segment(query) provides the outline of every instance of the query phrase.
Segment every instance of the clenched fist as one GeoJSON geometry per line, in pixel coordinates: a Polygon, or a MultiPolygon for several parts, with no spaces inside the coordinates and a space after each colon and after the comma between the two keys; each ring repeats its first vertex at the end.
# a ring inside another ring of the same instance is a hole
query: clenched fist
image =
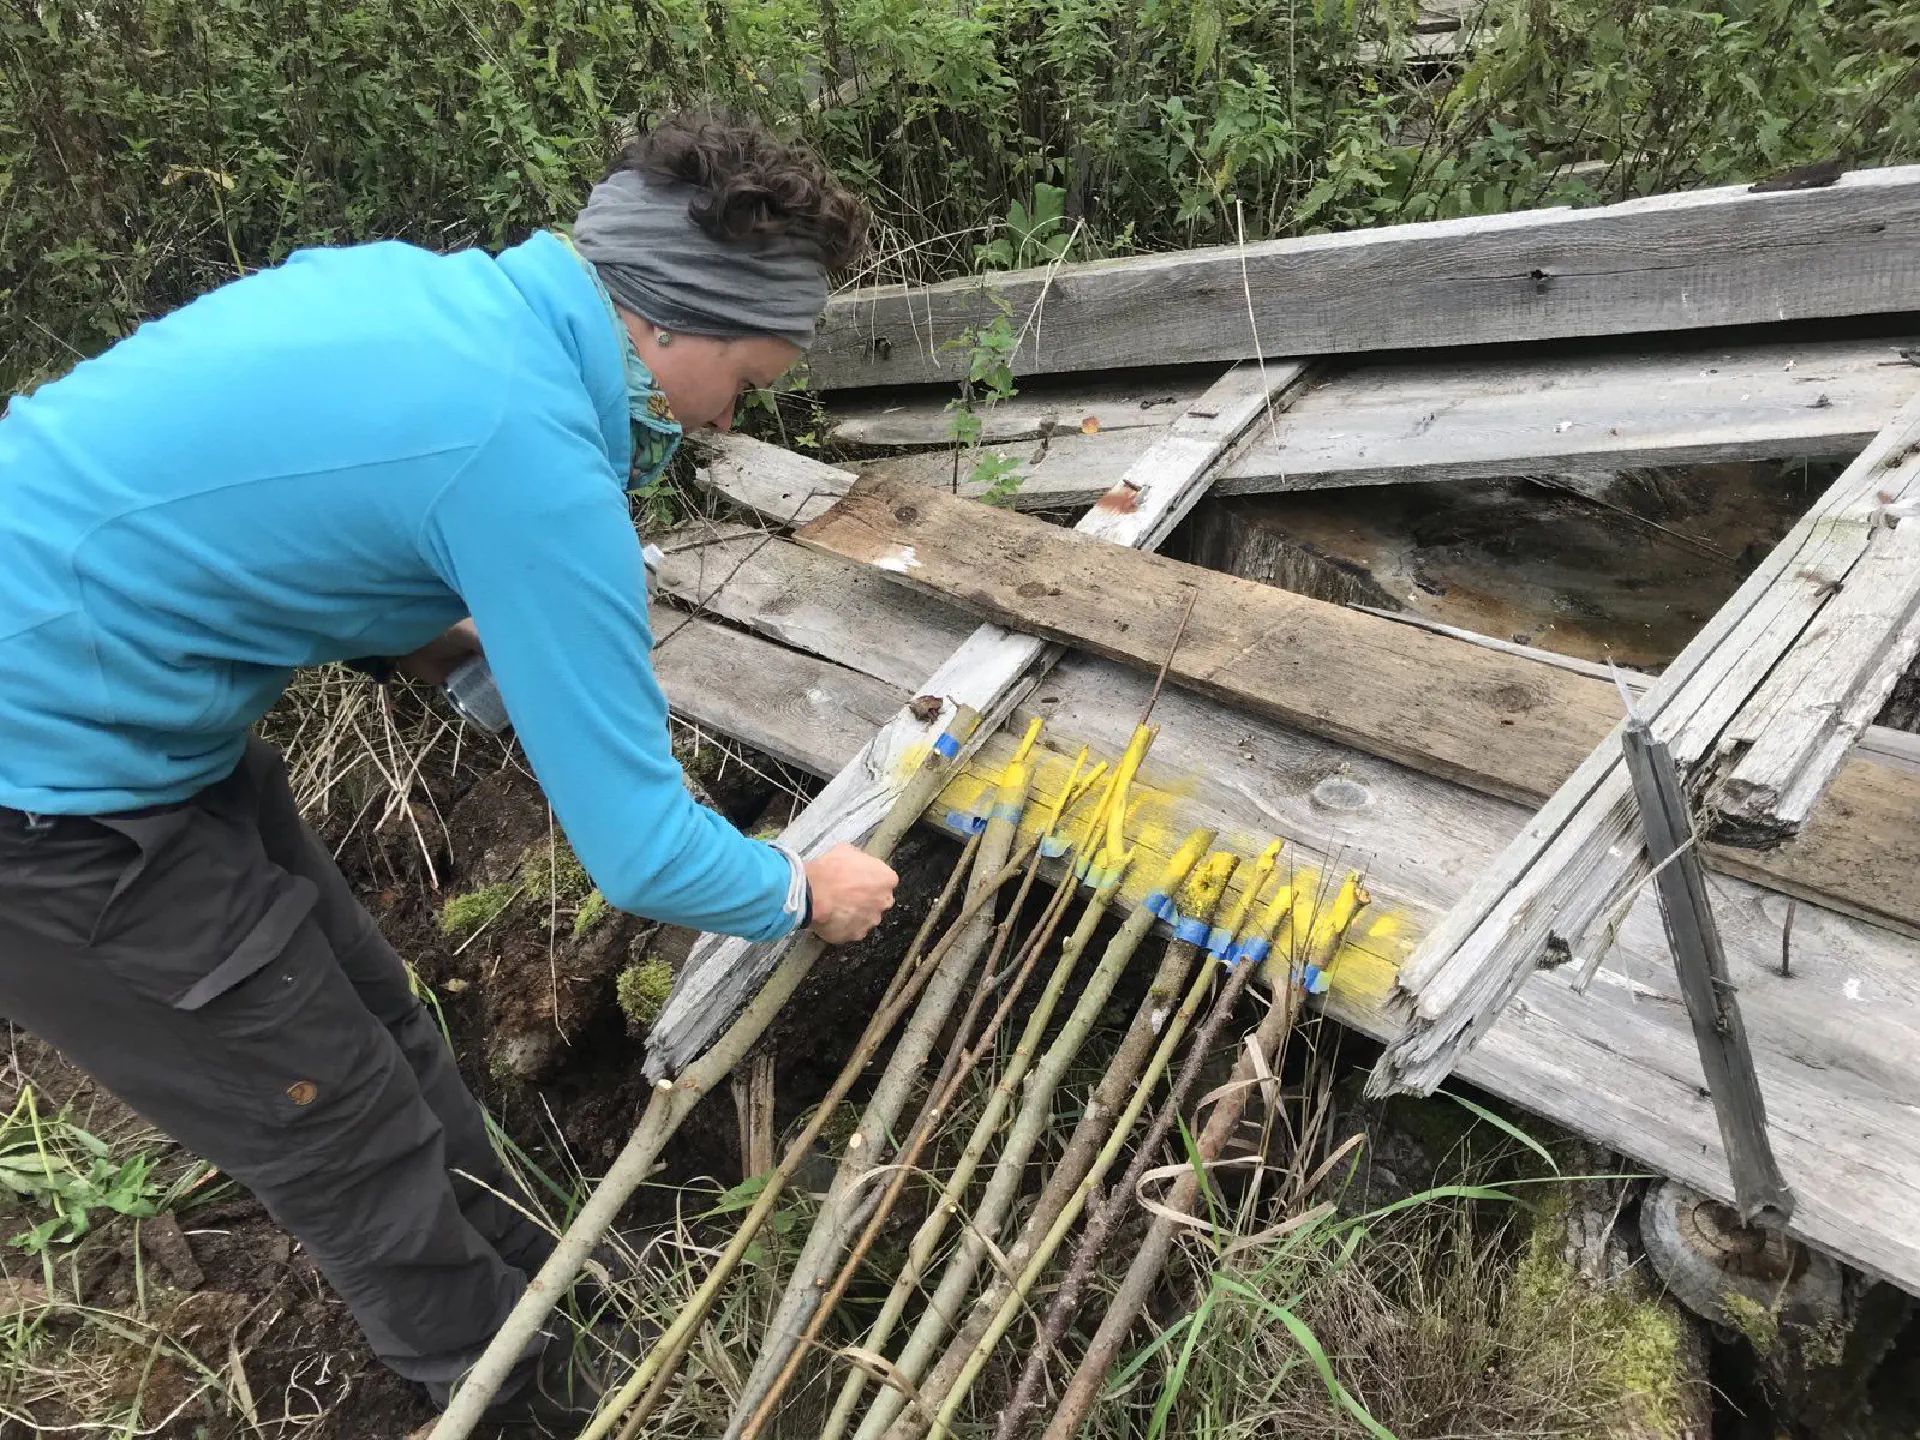
{"type": "Polygon", "coordinates": [[[844,842],[805,864],[812,900],[811,931],[829,944],[842,945],[862,939],[875,928],[893,901],[898,876],[887,864],[844,842]]]}

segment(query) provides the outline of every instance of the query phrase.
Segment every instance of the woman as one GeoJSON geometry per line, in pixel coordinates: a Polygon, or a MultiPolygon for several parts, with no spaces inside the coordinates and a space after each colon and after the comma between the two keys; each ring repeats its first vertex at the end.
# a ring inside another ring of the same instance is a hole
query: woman
{"type": "MultiPolygon", "coordinates": [[[[577,220],[571,241],[546,232],[502,253],[437,255],[396,243],[308,252],[200,298],[13,405],[0,424],[0,1012],[45,1038],[146,1117],[256,1193],[345,1298],[380,1359],[442,1401],[519,1296],[547,1241],[491,1191],[512,1192],[446,1046],[410,992],[404,967],[296,810],[277,754],[248,734],[300,666],[383,655],[430,679],[478,642],[484,649],[522,746],[577,854],[610,904],[667,922],[768,941],[806,924],[835,944],[865,935],[892,901],[893,872],[849,846],[808,862],[741,834],[690,799],[669,746],[665,704],[650,667],[644,564],[623,491],[656,478],[687,427],[728,429],[740,394],[773,383],[804,351],[827,298],[827,275],[862,244],[864,212],[813,157],[750,123],[684,115],[630,145],[577,220]]],[[[529,1354],[500,1419],[553,1418],[554,1354],[529,1354]]]]}

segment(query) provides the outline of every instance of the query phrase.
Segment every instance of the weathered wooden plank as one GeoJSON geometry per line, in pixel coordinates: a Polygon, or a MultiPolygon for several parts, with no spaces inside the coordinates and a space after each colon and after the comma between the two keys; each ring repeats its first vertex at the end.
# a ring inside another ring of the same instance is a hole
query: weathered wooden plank
{"type": "MultiPolygon", "coordinates": [[[[970,706],[989,730],[1016,700],[1033,670],[1044,671],[1055,657],[1044,640],[987,626],[976,631],[925,683],[923,692],[941,701],[934,717],[906,708],[882,726],[858,762],[841,771],[786,829],[783,842],[808,857],[844,841],[858,843],[894,803],[911,757],[932,741],[955,706],[970,706]]],[[[1302,376],[1304,366],[1289,364],[1236,369],[1214,384],[1080,523],[1080,533],[1119,547],[1155,547],[1179,521],[1204,489],[1212,464],[1250,422],[1302,376]]],[[[669,1076],[696,1057],[756,990],[784,948],[709,935],[697,943],[649,1040],[647,1066],[650,1079],[669,1076]]]]}
{"type": "MultiPolygon", "coordinates": [[[[1600,954],[1610,942],[1612,917],[1645,870],[1645,852],[1635,829],[1631,790],[1614,736],[1591,754],[1417,952],[1396,983],[1395,1003],[1408,1018],[1408,1026],[1383,1057],[1372,1081],[1377,1090],[1430,1090],[1480,1035],[1542,957],[1600,954]]],[[[1738,710],[1832,598],[1827,579],[1845,576],[1865,551],[1877,493],[1907,441],[1903,421],[1883,430],[1646,693],[1639,704],[1690,780],[1738,710]]],[[[1860,850],[1865,865],[1875,865],[1879,847],[1896,845],[1912,836],[1911,806],[1905,823],[1860,850]]],[[[1897,886],[1904,894],[1920,894],[1911,876],[1897,886]]],[[[1891,769],[1883,775],[1890,785],[1906,778],[1891,769]]]]}
{"type": "MultiPolygon", "coordinates": [[[[1653,677],[1634,670],[1603,665],[1532,646],[1483,635],[1406,612],[1389,611],[1356,606],[1363,611],[1397,623],[1409,625],[1477,645],[1521,656],[1545,664],[1617,683],[1636,695],[1653,683],[1653,677]]],[[[1856,756],[1912,772],[1920,772],[1920,734],[1870,724],[1853,750],[1856,756]]]]}
{"type": "MultiPolygon", "coordinates": [[[[1818,578],[1837,590],[1731,720],[1716,745],[1714,764],[1721,776],[1708,794],[1716,833],[1769,840],[1800,830],[1837,768],[1875,716],[1920,646],[1920,522],[1896,523],[1873,510],[1835,519],[1864,532],[1847,551],[1852,563],[1818,572],[1818,578]]],[[[1904,500],[1920,499],[1920,400],[1914,402],[1890,425],[1892,450],[1875,481],[1874,501],[1889,513],[1904,500]]]]}
{"type": "Polygon", "coordinates": [[[1610,687],[1271,586],[1152,555],[1093,544],[1072,532],[921,486],[863,478],[830,510],[795,533],[798,542],[882,570],[898,583],[951,600],[979,615],[1151,671],[1172,651],[1168,680],[1214,698],[1504,798],[1536,803],[1550,795],[1620,715],[1610,687]]]}
{"type": "MultiPolygon", "coordinates": [[[[938,595],[972,611],[1141,668],[1156,668],[1168,652],[1192,596],[1199,596],[1168,671],[1170,681],[1254,714],[1260,714],[1494,795],[1537,805],[1555,793],[1614,728],[1622,709],[1610,683],[1159,556],[1107,552],[1055,527],[919,487],[863,480],[833,509],[797,534],[802,542],[878,569],[896,584],[938,595]]],[[[1767,883],[1894,924],[1920,928],[1920,828],[1896,818],[1902,804],[1920,814],[1920,777],[1864,762],[1851,767],[1840,797],[1857,818],[1875,817],[1875,825],[1822,825],[1810,842],[1738,858],[1738,869],[1767,883]]]]}
{"type": "Polygon", "coordinates": [[[866,675],[886,678],[901,686],[915,685],[938,669],[972,634],[979,622],[952,608],[892,586],[877,574],[832,560],[745,526],[702,525],[677,530],[656,573],[662,593],[699,612],[714,615],[797,650],[832,657],[866,675]]]}
{"type": "MultiPolygon", "coordinates": [[[[1786,898],[1723,879],[1713,886],[1732,974],[1740,990],[1782,1169],[1801,1197],[1792,1232],[1860,1267],[1920,1290],[1920,1237],[1904,1219],[1920,1206],[1920,1083],[1906,1059],[1920,1047],[1920,944],[1808,904],[1795,917],[1792,978],[1777,970],[1786,898]]],[[[1397,962],[1526,821],[1523,809],[1171,689],[1155,711],[1162,732],[1144,770],[1141,836],[1146,871],[1193,825],[1207,824],[1248,855],[1278,833],[1297,871],[1361,867],[1377,901],[1334,969],[1328,1013],[1384,1041],[1396,1032],[1383,1003],[1397,962]],[[1365,800],[1335,811],[1314,797],[1327,776],[1347,779],[1365,800]]],[[[1594,984],[1579,994],[1566,969],[1535,974],[1458,1071],[1461,1077],[1711,1194],[1732,1199],[1716,1125],[1651,897],[1634,907],[1594,984]]],[[[1039,793],[1055,794],[1072,751],[1083,742],[1107,757],[1119,753],[1144,702],[1152,677],[1091,656],[1069,655],[1036,687],[1020,711],[1048,717],[1039,793]]],[[[795,566],[794,588],[881,586],[881,576],[775,541],[754,563],[795,566]]],[[[794,640],[826,653],[884,654],[858,644],[861,609],[820,603],[794,640]]],[[[897,647],[895,662],[914,645],[937,651],[960,625],[917,599],[903,609],[900,628],[918,637],[897,647]]],[[[964,807],[1005,760],[1013,740],[1003,733],[989,740],[948,801],[964,807]]],[[[760,583],[714,601],[749,624],[756,604],[781,604],[784,588],[760,583]]],[[[851,726],[836,726],[816,768],[830,774],[857,754],[851,726]]],[[[923,671],[908,668],[886,679],[904,699],[923,671]]],[[[768,640],[744,640],[771,658],[779,652],[768,640]]]]}
{"type": "MultiPolygon", "coordinates": [[[[996,445],[1080,435],[1164,429],[1218,377],[1217,369],[1162,372],[1126,372],[1070,384],[1025,386],[1009,399],[978,408],[982,444],[996,445]]],[[[828,434],[836,443],[878,446],[951,447],[954,443],[952,386],[935,390],[887,391],[835,400],[828,414],[828,434]]]]}
{"type": "Polygon", "coordinates": [[[802,524],[826,511],[857,477],[854,473],[828,466],[781,447],[730,434],[696,436],[692,447],[696,460],[696,480],[702,487],[766,518],[770,523],[787,526],[802,524]]]}
{"type": "Polygon", "coordinates": [[[753,735],[756,748],[805,771],[818,774],[829,759],[856,749],[900,708],[899,689],[855,668],[755,642],[730,627],[683,615],[673,615],[662,623],[653,654],[654,669],[674,715],[725,735],[753,735]]]}
{"type": "MultiPolygon", "coordinates": [[[[1210,494],[1221,495],[1370,484],[1498,478],[1522,474],[1581,479],[1638,467],[1791,457],[1851,459],[1920,388],[1920,367],[1899,361],[1899,340],[1846,340],[1691,350],[1454,360],[1439,356],[1412,364],[1361,365],[1311,384],[1274,428],[1252,430],[1223,462],[1210,494]]],[[[1152,432],[1137,427],[1093,434],[1009,435],[986,447],[1020,461],[1019,509],[1060,508],[1091,502],[1152,432]]],[[[949,485],[953,466],[945,455],[910,454],[856,463],[859,472],[949,485]]],[[[1057,395],[1035,403],[1071,414],[1076,404],[1057,395]]],[[[899,402],[910,411],[932,401],[899,402]]]]}
{"type": "Polygon", "coordinates": [[[1262,354],[1321,355],[1659,331],[1899,311],[1913,307],[1912,276],[1920,265],[1920,166],[1853,172],[1826,189],[1755,194],[1742,185],[1653,197],[1584,210],[1553,209],[1374,229],[978,277],[917,289],[898,287],[853,292],[832,302],[809,361],[815,390],[953,380],[967,364],[963,334],[1010,311],[1022,341],[1011,362],[1016,375],[1245,359],[1262,354]]]}

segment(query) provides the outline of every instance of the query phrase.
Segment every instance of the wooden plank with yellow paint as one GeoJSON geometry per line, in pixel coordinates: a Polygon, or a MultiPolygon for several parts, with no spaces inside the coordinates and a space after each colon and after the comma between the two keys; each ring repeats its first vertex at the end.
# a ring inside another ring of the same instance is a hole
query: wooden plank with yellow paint
{"type": "MultiPolygon", "coordinates": [[[[1717,911],[1751,1036],[1781,1163],[1802,1202],[1791,1227],[1800,1238],[1912,1289],[1920,1289],[1920,1234],[1900,1218],[1920,1211],[1920,1082],[1907,1058],[1920,1051],[1920,943],[1806,902],[1794,917],[1792,976],[1778,973],[1787,897],[1726,876],[1714,880],[1717,911]]],[[[1135,872],[1152,874],[1171,837],[1203,825],[1250,857],[1275,836],[1288,842],[1281,860],[1323,893],[1348,872],[1360,872],[1373,898],[1333,966],[1327,1013],[1381,1040],[1394,1033],[1379,1004],[1400,958],[1526,821],[1526,810],[1169,688],[1153,712],[1160,734],[1133,787],[1131,832],[1144,847],[1135,872]]],[[[1566,968],[1536,973],[1461,1068],[1460,1077],[1709,1193],[1730,1195],[1717,1129],[1655,906],[1647,897],[1624,917],[1615,946],[1590,989],[1577,991],[1566,968]]],[[[833,773],[859,745],[860,723],[832,723],[834,705],[864,706],[874,678],[907,695],[915,679],[864,675],[752,636],[735,634],[740,668],[808,696],[808,708],[731,706],[709,692],[727,686],[728,675],[700,664],[666,665],[663,678],[676,709],[764,748],[774,744],[818,773],[833,773]]],[[[1036,758],[1041,796],[1056,797],[1067,755],[1083,744],[1111,764],[1130,739],[1152,678],[1088,656],[1068,656],[1026,699],[1015,729],[1040,714],[1048,725],[1036,758]]],[[[949,787],[940,811],[966,809],[1012,753],[1012,737],[989,739],[969,773],[949,787]]],[[[817,654],[835,650],[830,595],[814,587],[804,637],[817,654]]],[[[917,609],[904,603],[895,612],[897,650],[910,649],[917,609]]]]}

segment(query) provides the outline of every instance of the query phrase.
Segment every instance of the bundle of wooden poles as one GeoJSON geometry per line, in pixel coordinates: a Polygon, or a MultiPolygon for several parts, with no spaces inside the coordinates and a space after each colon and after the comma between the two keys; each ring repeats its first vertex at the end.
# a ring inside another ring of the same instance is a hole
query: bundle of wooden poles
{"type": "Polygon", "coordinates": [[[1110,772],[1081,753],[1050,803],[1031,797],[1036,720],[971,825],[972,834],[845,1067],[786,1153],[698,1294],[581,1439],[640,1436],[723,1285],[835,1109],[904,1021],[777,1306],[727,1433],[729,1440],[767,1436],[808,1355],[823,1346],[838,1307],[943,1132],[960,1149],[912,1238],[878,1315],[844,1355],[848,1367],[821,1433],[828,1440],[946,1434],[989,1358],[1020,1324],[1048,1281],[1052,1294],[998,1435],[1076,1435],[1169,1257],[1182,1214],[1193,1207],[1202,1178],[1189,1170],[1161,1201],[1061,1401],[1042,1412],[1048,1361],[1067,1338],[1094,1272],[1134,1204],[1142,1178],[1188,1114],[1206,1056],[1215,1053],[1248,983],[1260,971],[1275,977],[1272,1002],[1240,1046],[1236,1072],[1193,1129],[1202,1163],[1219,1158],[1237,1128],[1254,1085],[1276,1064],[1307,975],[1329,961],[1366,896],[1354,876],[1329,894],[1304,893],[1280,876],[1278,841],[1246,866],[1204,829],[1191,834],[1085,973],[1086,954],[1134,860],[1127,840],[1128,790],[1154,738],[1144,724],[1110,772]],[[1122,976],[1160,919],[1171,927],[1151,983],[1016,1234],[1011,1223],[1064,1082],[1122,976]],[[978,1065],[992,1054],[1001,1069],[983,1105],[962,1115],[956,1105],[978,1065]],[[1050,859],[1058,873],[1036,916],[1028,900],[1050,859]],[[1077,980],[1078,997],[1059,1026],[1054,1015],[1077,980]],[[1019,1031],[1009,1050],[998,1039],[1010,1019],[1019,1031]],[[941,1035],[952,1036],[943,1059],[933,1059],[941,1035]],[[1077,899],[1079,916],[1056,948],[1077,899]]]}
{"type": "MultiPolygon", "coordinates": [[[[1020,1344],[1027,1358],[1012,1398],[1000,1411],[997,1439],[1043,1433],[1051,1440],[1077,1435],[1169,1259],[1182,1224],[1260,1087],[1270,1087],[1304,992],[1337,952],[1367,895],[1354,874],[1337,884],[1291,882],[1277,840],[1250,862],[1216,845],[1212,830],[1191,833],[1087,968],[1086,958],[1132,867],[1130,788],[1156,733],[1144,722],[1111,768],[1081,752],[1050,801],[1032,796],[1037,720],[965,828],[970,837],[842,1070],[786,1150],[692,1298],[579,1438],[643,1435],[713,1307],[839,1105],[893,1041],[768,1326],[726,1432],[727,1440],[768,1436],[810,1353],[827,1349],[846,1366],[820,1434],[827,1440],[908,1440],[949,1433],[997,1347],[1020,1344]],[[1035,1198],[1023,1196],[1074,1069],[1122,977],[1161,920],[1169,928],[1152,980],[1035,1198]],[[919,1222],[877,1317],[850,1346],[827,1338],[838,1307],[912,1185],[940,1186],[919,1222]],[[1049,1395],[1049,1362],[1065,1345],[1098,1267],[1124,1226],[1132,1259],[1059,1400],[1049,1395]],[[1232,1078],[1195,1102],[1199,1081],[1255,975],[1267,976],[1272,1000],[1236,1045],[1232,1078]],[[1186,1166],[1151,1169],[1181,1125],[1196,1137],[1186,1166]],[[950,1170],[922,1182],[935,1140],[960,1148],[950,1170]],[[1144,1181],[1172,1178],[1145,1222],[1134,1213],[1144,1181]],[[986,1089],[968,1081],[991,1055],[1000,1071],[978,1106],[955,1103],[986,1089]],[[1027,902],[1049,870],[1052,890],[1037,908],[1027,902]]],[[[673,1091],[709,1088],[739,1061],[770,1017],[768,992],[657,1104],[664,1117],[645,1162],[691,1104],[673,1091]]],[[[884,848],[936,797],[941,770],[930,756],[926,776],[872,848],[884,848]]]]}

